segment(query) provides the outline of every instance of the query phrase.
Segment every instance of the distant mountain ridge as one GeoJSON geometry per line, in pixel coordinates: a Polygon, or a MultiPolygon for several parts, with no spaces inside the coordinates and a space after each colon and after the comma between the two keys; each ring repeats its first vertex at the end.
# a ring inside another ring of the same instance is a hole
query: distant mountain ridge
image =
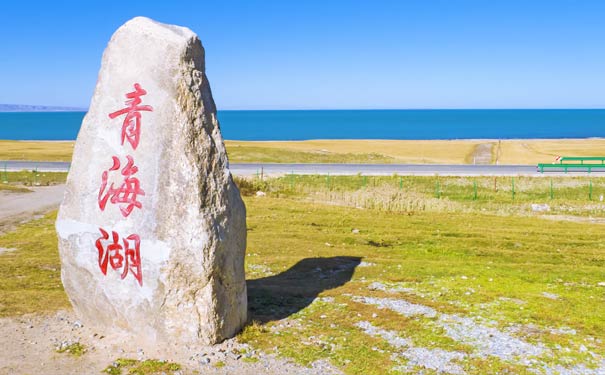
{"type": "Polygon", "coordinates": [[[0,104],[0,112],[52,112],[87,111],[87,108],[73,107],[48,106],[38,105],[30,105],[8,104],[0,104]]]}

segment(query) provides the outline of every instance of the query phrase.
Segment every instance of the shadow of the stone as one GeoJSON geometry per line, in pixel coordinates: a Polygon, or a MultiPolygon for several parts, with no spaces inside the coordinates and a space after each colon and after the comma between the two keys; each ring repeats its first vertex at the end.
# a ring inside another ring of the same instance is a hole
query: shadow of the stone
{"type": "Polygon", "coordinates": [[[355,269],[361,261],[361,257],[338,256],[326,258],[305,258],[287,270],[277,275],[247,281],[248,295],[249,319],[261,323],[266,323],[271,321],[283,319],[307,307],[323,291],[341,286],[348,282],[351,278],[355,269]]]}

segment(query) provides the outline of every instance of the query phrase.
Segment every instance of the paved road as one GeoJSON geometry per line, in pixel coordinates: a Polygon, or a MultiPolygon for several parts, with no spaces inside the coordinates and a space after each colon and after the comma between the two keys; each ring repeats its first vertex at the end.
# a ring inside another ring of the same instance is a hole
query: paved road
{"type": "Polygon", "coordinates": [[[0,172],[3,172],[5,169],[9,171],[34,170],[50,172],[57,172],[68,171],[70,163],[66,162],[40,162],[18,161],[4,161],[0,160],[0,172]]]}
{"type": "MultiPolygon", "coordinates": [[[[296,174],[322,174],[343,175],[355,175],[359,173],[365,175],[426,175],[477,176],[484,175],[489,176],[542,175],[536,171],[536,166],[526,165],[453,165],[413,164],[281,164],[263,163],[244,164],[232,163],[230,169],[234,175],[246,176],[260,174],[262,169],[263,175],[296,174]]],[[[58,171],[67,171],[70,163],[62,162],[34,162],[12,161],[0,161],[0,173],[5,167],[10,171],[21,170],[58,171]]],[[[584,172],[571,172],[567,175],[588,175],[584,172]]],[[[559,172],[548,172],[543,175],[563,175],[559,172]]],[[[605,168],[592,173],[605,172],[605,168]]]]}
{"type": "MultiPolygon", "coordinates": [[[[18,223],[30,220],[36,217],[37,214],[41,214],[50,210],[57,208],[62,200],[65,189],[65,184],[45,187],[28,187],[32,192],[26,192],[0,191],[0,233],[10,230],[18,223]]],[[[8,249],[0,247],[0,254],[8,251],[8,249]]]]}
{"type": "Polygon", "coordinates": [[[479,165],[453,165],[401,164],[232,164],[230,170],[236,175],[247,175],[256,174],[262,172],[269,175],[278,174],[321,174],[342,175],[355,175],[359,173],[366,175],[391,175],[395,174],[402,175],[482,175],[532,175],[537,174],[535,166],[501,166],[479,165]]]}
{"type": "Polygon", "coordinates": [[[59,205],[63,197],[65,189],[65,185],[56,185],[47,187],[28,187],[33,192],[24,192],[0,191],[0,222],[12,216],[16,216],[26,212],[42,212],[59,205]]]}

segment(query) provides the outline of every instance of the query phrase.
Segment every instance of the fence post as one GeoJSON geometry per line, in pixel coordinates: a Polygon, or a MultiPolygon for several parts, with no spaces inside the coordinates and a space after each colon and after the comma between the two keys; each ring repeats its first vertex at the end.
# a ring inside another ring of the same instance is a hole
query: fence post
{"type": "Polygon", "coordinates": [[[551,200],[554,199],[554,195],[553,186],[552,177],[550,180],[550,198],[551,200]]]}
{"type": "Polygon", "coordinates": [[[474,181],[474,195],[473,200],[477,200],[477,183],[475,179],[474,181]]]}
{"type": "Polygon", "coordinates": [[[589,180],[589,200],[592,200],[592,180],[589,180]]]}
{"type": "Polygon", "coordinates": [[[330,175],[328,172],[326,179],[326,186],[329,190],[330,188],[330,175]]]}
{"type": "Polygon", "coordinates": [[[511,178],[511,183],[512,191],[511,189],[512,195],[512,200],[516,199],[515,198],[515,192],[514,177],[511,178]]]}
{"type": "Polygon", "coordinates": [[[440,198],[440,187],[439,180],[436,181],[435,190],[435,194],[436,198],[440,198]]]}
{"type": "Polygon", "coordinates": [[[260,176],[260,180],[263,181],[264,168],[261,166],[260,176]]]}

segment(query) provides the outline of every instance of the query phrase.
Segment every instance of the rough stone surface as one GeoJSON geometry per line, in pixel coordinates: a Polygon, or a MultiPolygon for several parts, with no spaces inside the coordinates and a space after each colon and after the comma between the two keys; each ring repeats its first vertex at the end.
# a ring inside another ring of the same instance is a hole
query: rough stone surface
{"type": "Polygon", "coordinates": [[[133,338],[158,341],[216,343],[237,333],[245,323],[247,310],[244,259],[246,240],[245,207],[228,169],[228,162],[204,65],[204,50],[197,36],[187,28],[161,24],[138,16],[120,27],[113,36],[104,53],[95,93],[77,139],[65,194],[56,223],[62,267],[63,284],[76,312],[85,324],[132,333],[133,338]],[[101,256],[96,244],[100,238],[103,250],[112,243],[112,230],[119,234],[119,246],[126,247],[123,239],[132,234],[140,236],[141,286],[130,268],[122,279],[124,266],[113,268],[111,261],[104,275],[100,268],[101,256]],[[124,116],[111,119],[109,114],[127,107],[125,95],[134,91],[135,82],[147,92],[139,104],[152,106],[153,111],[141,111],[140,139],[137,148],[127,141],[120,143],[124,116]],[[141,204],[126,216],[120,210],[128,205],[108,201],[103,211],[98,203],[112,185],[118,190],[127,177],[136,177],[144,194],[136,197],[141,204]],[[127,156],[131,156],[138,171],[126,170],[127,156]],[[108,171],[107,188],[102,190],[102,173],[108,171]],[[121,161],[120,167],[112,171],[114,155],[121,161]],[[108,232],[109,239],[102,238],[101,228],[108,232]]]}

